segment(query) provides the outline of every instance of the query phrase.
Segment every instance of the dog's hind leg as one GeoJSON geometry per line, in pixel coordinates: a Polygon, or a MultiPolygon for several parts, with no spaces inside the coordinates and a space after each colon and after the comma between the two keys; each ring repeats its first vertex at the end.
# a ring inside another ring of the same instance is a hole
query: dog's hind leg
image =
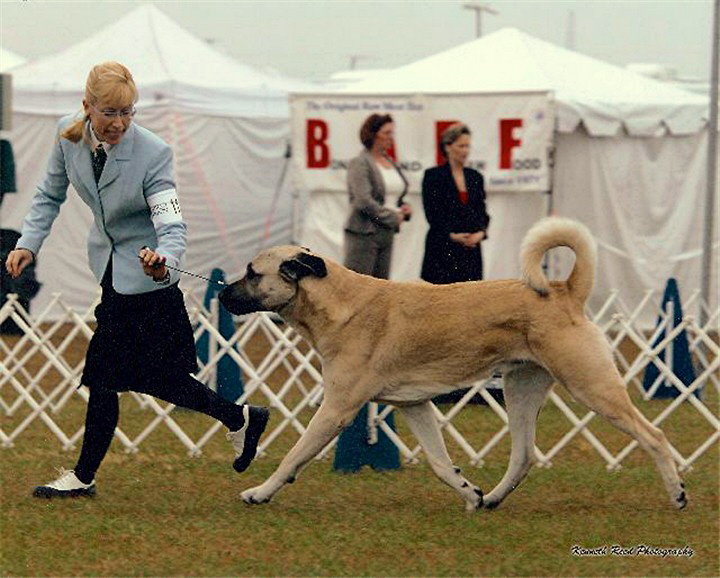
{"type": "Polygon", "coordinates": [[[352,406],[344,404],[340,408],[337,404],[329,403],[327,396],[311,420],[307,428],[298,441],[283,459],[274,473],[262,485],[243,491],[241,497],[248,504],[258,504],[268,502],[285,484],[294,482],[301,469],[313,458],[350,423],[361,407],[362,403],[352,406]]]}
{"type": "Polygon", "coordinates": [[[564,385],[575,399],[608,420],[612,425],[633,437],[646,452],[654,459],[672,503],[679,510],[687,505],[687,497],[667,440],[663,432],[648,421],[632,402],[625,385],[616,367],[604,337],[595,326],[589,331],[584,331],[583,335],[568,335],[567,339],[579,343],[581,338],[587,346],[581,350],[573,349],[568,341],[561,343],[556,343],[551,347],[562,346],[565,354],[563,363],[551,368],[558,381],[564,385]]]}
{"type": "Polygon", "coordinates": [[[512,447],[508,468],[502,479],[497,485],[485,498],[485,508],[494,509],[519,485],[535,462],[535,434],[537,418],[549,390],[553,382],[551,375],[543,368],[533,363],[528,363],[511,370],[504,375],[504,397],[507,411],[512,447]]]}
{"type": "Polygon", "coordinates": [[[467,510],[475,510],[483,505],[483,495],[481,490],[463,477],[458,468],[454,467],[448,453],[430,401],[416,405],[406,406],[399,408],[410,428],[420,443],[435,474],[446,484],[455,490],[465,501],[467,510]]]}
{"type": "Polygon", "coordinates": [[[633,437],[639,444],[654,460],[663,480],[672,503],[677,509],[683,509],[687,504],[687,497],[667,440],[663,432],[648,421],[633,404],[619,376],[614,383],[596,383],[590,388],[586,386],[578,387],[568,384],[568,389],[576,399],[606,419],[617,428],[633,437]]]}

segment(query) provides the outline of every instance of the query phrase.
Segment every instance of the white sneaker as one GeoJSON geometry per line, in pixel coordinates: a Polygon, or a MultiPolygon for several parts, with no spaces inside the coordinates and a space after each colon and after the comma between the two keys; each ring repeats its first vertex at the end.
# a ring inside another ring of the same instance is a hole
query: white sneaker
{"type": "Polygon", "coordinates": [[[256,455],[257,447],[260,437],[266,427],[269,417],[269,412],[266,408],[246,405],[244,405],[243,410],[244,424],[240,429],[234,432],[227,432],[226,437],[232,444],[235,451],[236,459],[234,460],[233,467],[237,472],[243,472],[250,464],[256,455]]]}
{"type": "Polygon", "coordinates": [[[62,497],[94,496],[96,491],[95,480],[88,484],[84,484],[78,479],[73,470],[65,470],[61,468],[59,478],[43,486],[36,487],[33,492],[33,497],[42,497],[47,498],[62,497]]]}

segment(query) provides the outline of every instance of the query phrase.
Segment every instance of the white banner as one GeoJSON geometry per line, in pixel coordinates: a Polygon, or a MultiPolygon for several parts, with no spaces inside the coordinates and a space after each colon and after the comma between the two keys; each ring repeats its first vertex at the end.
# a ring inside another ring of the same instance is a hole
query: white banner
{"type": "Polygon", "coordinates": [[[442,163],[437,144],[444,129],[455,122],[465,122],[472,132],[472,149],[467,165],[483,173],[487,192],[530,192],[547,191],[550,187],[549,155],[553,142],[554,110],[548,93],[523,94],[387,96],[291,95],[291,121],[293,145],[293,159],[299,186],[310,191],[346,191],[346,169],[348,162],[363,148],[358,135],[361,125],[371,113],[390,114],[395,122],[395,144],[391,154],[400,164],[409,180],[411,192],[419,192],[425,169],[442,163]]]}

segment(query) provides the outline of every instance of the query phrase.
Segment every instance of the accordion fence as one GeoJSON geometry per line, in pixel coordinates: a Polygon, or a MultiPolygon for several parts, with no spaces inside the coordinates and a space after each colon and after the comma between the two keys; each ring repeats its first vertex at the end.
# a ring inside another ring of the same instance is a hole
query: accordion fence
{"type": "MultiPolygon", "coordinates": [[[[652,291],[647,291],[639,303],[628,306],[613,291],[599,310],[587,313],[601,328],[609,341],[619,368],[635,402],[654,424],[663,428],[680,419],[669,436],[673,453],[681,471],[689,468],[716,445],[720,436],[719,402],[720,390],[720,348],[717,341],[720,310],[704,311],[705,323],[701,326],[696,315],[679,316],[652,291]],[[672,349],[678,337],[686,338],[695,372],[692,382],[674,371],[672,349]],[[650,312],[657,314],[659,324],[651,331],[640,329],[638,320],[650,312]],[[665,400],[651,399],[660,387],[676,387],[677,397],[665,400]],[[650,366],[657,377],[643,388],[644,375],[650,366]],[[692,440],[685,431],[690,422],[693,428],[692,440]]],[[[10,317],[20,328],[21,334],[0,339],[0,444],[5,448],[20,446],[40,424],[46,428],[44,440],[56,438],[63,450],[73,450],[82,442],[84,405],[88,397],[87,388],[79,388],[84,362],[84,353],[93,332],[95,302],[84,314],[72,310],[57,293],[44,310],[32,317],[11,294],[0,310],[0,324],[10,317]]],[[[213,387],[219,362],[227,354],[241,367],[245,389],[238,401],[270,406],[275,414],[259,446],[259,455],[266,454],[275,443],[283,454],[304,431],[313,411],[322,402],[323,386],[319,356],[292,328],[268,314],[260,313],[245,317],[230,338],[217,331],[218,303],[213,299],[209,310],[190,296],[185,297],[197,340],[206,334],[210,343],[207,363],[201,363],[198,378],[213,387]]],[[[454,458],[478,467],[491,459],[505,460],[507,455],[498,448],[509,438],[506,411],[486,389],[494,384],[484,381],[475,383],[457,403],[436,407],[435,412],[454,458]],[[485,412],[480,418],[498,427],[480,439],[468,434],[468,413],[485,412]],[[470,403],[480,395],[488,405],[470,403]]],[[[613,428],[603,428],[601,419],[570,399],[559,387],[550,392],[544,414],[552,413],[554,433],[550,441],[539,439],[535,451],[539,466],[547,466],[579,436],[601,457],[608,469],[618,469],[638,445],[625,436],[619,447],[613,428]]],[[[191,455],[198,456],[223,427],[218,421],[188,428],[183,413],[172,405],[148,396],[130,392],[123,394],[123,407],[132,404],[133,435],[118,426],[114,435],[127,452],[140,452],[152,437],[170,431],[191,455]]],[[[368,414],[368,441],[377,439],[378,428],[387,434],[407,462],[416,462],[422,450],[411,435],[389,427],[384,420],[394,408],[386,406],[380,413],[374,403],[368,414]]],[[[700,311],[700,298],[696,291],[685,304],[685,311],[700,311]]],[[[334,441],[318,457],[323,458],[334,448],[334,441]]],[[[123,409],[120,425],[127,423],[123,409]]]]}

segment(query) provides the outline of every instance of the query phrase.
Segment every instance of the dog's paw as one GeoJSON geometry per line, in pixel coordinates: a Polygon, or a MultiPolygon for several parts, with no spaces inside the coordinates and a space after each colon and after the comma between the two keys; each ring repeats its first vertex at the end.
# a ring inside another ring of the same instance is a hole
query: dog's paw
{"type": "Polygon", "coordinates": [[[491,493],[490,495],[485,496],[483,502],[483,506],[485,509],[492,510],[496,509],[500,504],[502,500],[493,497],[491,493]]]}
{"type": "Polygon", "coordinates": [[[685,509],[688,503],[688,499],[687,495],[685,491],[685,484],[681,481],[678,488],[674,488],[670,493],[671,501],[674,507],[679,510],[685,509]]]}
{"type": "Polygon", "coordinates": [[[482,490],[478,487],[474,487],[474,491],[478,498],[476,503],[475,505],[475,509],[480,509],[483,507],[484,503],[484,496],[482,490]]]}
{"type": "Polygon", "coordinates": [[[674,503],[675,507],[679,510],[685,509],[688,503],[687,495],[685,491],[683,491],[675,498],[674,503]]]}
{"type": "Polygon", "coordinates": [[[241,497],[244,502],[248,504],[254,505],[266,503],[270,501],[270,497],[265,497],[259,492],[257,488],[252,488],[241,493],[241,497]]]}
{"type": "Polygon", "coordinates": [[[482,490],[478,487],[473,485],[467,484],[471,490],[469,494],[464,496],[465,500],[466,507],[466,511],[471,512],[481,509],[483,506],[483,494],[482,490]]]}

